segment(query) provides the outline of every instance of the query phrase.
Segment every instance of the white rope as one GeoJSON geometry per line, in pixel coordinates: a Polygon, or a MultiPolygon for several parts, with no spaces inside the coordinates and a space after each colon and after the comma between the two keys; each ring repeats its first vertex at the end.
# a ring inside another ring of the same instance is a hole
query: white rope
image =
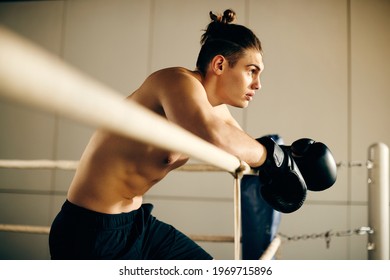
{"type": "MultiPolygon", "coordinates": [[[[21,225],[16,224],[0,224],[0,231],[5,232],[25,233],[38,234],[49,234],[50,232],[50,227],[48,226],[21,225]]],[[[191,239],[195,241],[208,242],[222,242],[231,243],[235,240],[232,236],[218,235],[207,235],[191,234],[187,234],[187,236],[191,239]]]]}
{"type": "MultiPolygon", "coordinates": [[[[36,160],[29,160],[7,159],[0,159],[0,168],[9,169],[55,169],[72,170],[76,170],[79,163],[79,161],[69,160],[48,160],[44,159],[36,160]]],[[[205,171],[210,172],[221,172],[226,170],[209,164],[195,163],[188,163],[174,170],[178,171],[199,172],[205,171]]],[[[249,174],[257,174],[255,170],[251,170],[246,173],[249,174]]]]}
{"type": "Polygon", "coordinates": [[[59,160],[55,161],[51,160],[47,160],[41,159],[43,160],[0,160],[0,168],[19,169],[56,169],[71,170],[75,170],[77,167],[79,163],[78,161],[64,160],[59,160]]]}
{"type": "Polygon", "coordinates": [[[239,168],[242,172],[250,170],[249,166],[234,156],[222,150],[152,112],[134,102],[125,102],[120,94],[92,79],[66,64],[57,57],[53,55],[13,33],[0,25],[0,94],[5,97],[18,102],[71,118],[86,124],[107,129],[120,134],[155,146],[164,149],[181,153],[223,169],[234,174],[239,168]]]}
{"type": "MultiPolygon", "coordinates": [[[[0,224],[0,231],[7,232],[23,233],[40,234],[50,234],[50,227],[48,226],[19,225],[16,224],[0,224]]],[[[198,242],[218,242],[229,243],[236,242],[235,238],[231,236],[219,235],[205,235],[187,234],[188,237],[194,241],[198,242]]],[[[259,259],[260,260],[271,260],[275,255],[277,251],[281,245],[281,240],[279,236],[276,236],[267,248],[259,259]]],[[[238,241],[241,242],[241,240],[238,241]]]]}
{"type": "Polygon", "coordinates": [[[29,233],[40,234],[49,234],[50,230],[50,227],[44,226],[21,225],[12,224],[0,224],[0,231],[7,232],[29,233]]]}
{"type": "MultiPolygon", "coordinates": [[[[45,159],[33,160],[7,159],[0,159],[0,168],[21,169],[53,169],[76,170],[79,161],[69,160],[49,160],[45,159]]],[[[226,171],[223,169],[210,164],[192,163],[194,164],[188,163],[187,164],[178,168],[177,170],[184,171],[226,171]]],[[[360,164],[355,161],[348,164],[342,163],[337,163],[338,167],[342,166],[347,167],[365,166],[369,169],[369,165],[372,164],[368,160],[367,165],[360,164]]],[[[252,169],[244,172],[244,174],[249,174],[256,175],[259,173],[252,169]]]]}
{"type": "Polygon", "coordinates": [[[281,245],[281,238],[277,235],[272,241],[267,248],[263,253],[259,259],[260,260],[269,260],[273,259],[281,245]]]}

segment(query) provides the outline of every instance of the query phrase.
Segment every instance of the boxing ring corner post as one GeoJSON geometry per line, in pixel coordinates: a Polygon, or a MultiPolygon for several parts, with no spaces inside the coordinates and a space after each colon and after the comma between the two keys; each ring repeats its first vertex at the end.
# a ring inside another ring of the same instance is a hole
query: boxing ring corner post
{"type": "Polygon", "coordinates": [[[389,186],[389,149],[387,145],[383,143],[374,143],[369,147],[368,152],[368,216],[369,226],[374,232],[368,236],[368,242],[367,246],[368,252],[368,259],[373,260],[389,260],[390,255],[389,252],[389,186]]]}

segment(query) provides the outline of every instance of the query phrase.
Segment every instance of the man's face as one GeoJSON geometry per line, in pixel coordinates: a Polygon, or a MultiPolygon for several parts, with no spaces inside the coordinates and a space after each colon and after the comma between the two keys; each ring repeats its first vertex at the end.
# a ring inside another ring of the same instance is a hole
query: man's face
{"type": "Polygon", "coordinates": [[[247,107],[249,103],[253,98],[255,94],[255,91],[261,89],[260,75],[264,68],[261,52],[251,49],[245,51],[244,55],[238,60],[234,67],[230,67],[226,64],[220,81],[221,81],[219,89],[219,96],[222,102],[229,105],[242,108],[247,107]]]}

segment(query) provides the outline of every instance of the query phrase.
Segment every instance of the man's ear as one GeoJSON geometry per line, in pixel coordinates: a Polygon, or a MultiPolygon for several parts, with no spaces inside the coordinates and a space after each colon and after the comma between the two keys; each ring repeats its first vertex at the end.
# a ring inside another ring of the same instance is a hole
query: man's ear
{"type": "Polygon", "coordinates": [[[220,75],[226,67],[227,61],[224,56],[220,55],[216,55],[212,60],[211,63],[211,67],[214,73],[218,75],[220,75]]]}

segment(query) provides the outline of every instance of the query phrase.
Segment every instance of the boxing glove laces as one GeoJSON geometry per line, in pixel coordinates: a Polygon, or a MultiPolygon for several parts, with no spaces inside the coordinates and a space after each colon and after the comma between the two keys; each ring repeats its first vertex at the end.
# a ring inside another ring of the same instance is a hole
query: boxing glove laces
{"type": "Polygon", "coordinates": [[[261,187],[260,191],[264,199],[271,207],[280,212],[285,213],[290,213],[299,209],[303,204],[306,198],[307,188],[306,184],[297,165],[289,152],[289,149],[285,147],[277,145],[270,137],[266,136],[256,140],[265,147],[267,154],[265,162],[261,166],[256,168],[259,173],[259,178],[261,187]]]}

